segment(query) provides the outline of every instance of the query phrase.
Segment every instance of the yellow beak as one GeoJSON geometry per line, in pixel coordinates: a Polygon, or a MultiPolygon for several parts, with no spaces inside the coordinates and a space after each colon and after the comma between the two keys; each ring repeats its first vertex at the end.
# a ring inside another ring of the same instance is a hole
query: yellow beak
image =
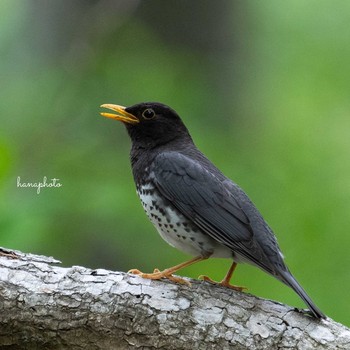
{"type": "Polygon", "coordinates": [[[118,113],[119,114],[107,113],[101,112],[100,114],[105,117],[114,119],[122,122],[131,124],[135,124],[139,123],[139,120],[133,115],[125,111],[126,107],[120,106],[121,105],[107,104],[102,104],[100,107],[109,109],[118,113]]]}

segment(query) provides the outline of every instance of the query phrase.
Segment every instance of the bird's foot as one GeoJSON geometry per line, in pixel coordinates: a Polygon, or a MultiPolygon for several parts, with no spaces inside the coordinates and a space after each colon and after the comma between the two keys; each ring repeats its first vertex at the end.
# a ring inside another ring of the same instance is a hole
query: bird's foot
{"type": "Polygon", "coordinates": [[[190,286],[191,286],[190,282],[180,277],[175,276],[167,269],[161,271],[158,269],[154,269],[153,273],[144,273],[140,271],[137,269],[132,269],[128,271],[128,272],[139,276],[143,278],[157,280],[164,278],[168,279],[176,283],[183,284],[190,286]]]}
{"type": "Polygon", "coordinates": [[[14,252],[12,251],[7,251],[0,248],[0,256],[4,256],[11,259],[16,259],[20,257],[14,252]]]}
{"type": "Polygon", "coordinates": [[[231,285],[227,279],[225,279],[220,282],[215,281],[210,278],[209,277],[204,275],[200,275],[198,278],[211,283],[222,286],[228,288],[238,291],[242,292],[244,290],[248,290],[248,288],[243,286],[241,286],[231,285]]]}
{"type": "Polygon", "coordinates": [[[158,269],[154,269],[153,273],[144,273],[136,269],[129,270],[128,272],[139,276],[148,279],[152,279],[157,280],[163,278],[165,278],[177,283],[184,284],[190,286],[191,286],[190,282],[182,278],[173,275],[173,272],[174,273],[181,269],[191,265],[202,260],[206,259],[206,257],[198,256],[197,256],[188,261],[182,263],[167,269],[161,271],[158,269]]]}

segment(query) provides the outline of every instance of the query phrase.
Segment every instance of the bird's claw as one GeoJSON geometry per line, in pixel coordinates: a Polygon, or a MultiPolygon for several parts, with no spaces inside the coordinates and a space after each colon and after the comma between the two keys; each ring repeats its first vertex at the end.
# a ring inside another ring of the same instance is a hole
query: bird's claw
{"type": "Polygon", "coordinates": [[[168,270],[160,271],[158,268],[154,269],[153,273],[144,273],[137,269],[132,269],[127,272],[133,274],[134,274],[146,279],[149,279],[158,280],[162,278],[165,278],[176,283],[183,284],[190,286],[192,286],[190,282],[180,277],[175,276],[168,272],[166,271],[168,270]]]}
{"type": "Polygon", "coordinates": [[[204,281],[208,282],[228,288],[241,292],[248,289],[247,287],[241,286],[232,285],[226,280],[225,279],[220,282],[215,281],[209,277],[204,275],[200,275],[198,278],[203,280],[204,281]]]}

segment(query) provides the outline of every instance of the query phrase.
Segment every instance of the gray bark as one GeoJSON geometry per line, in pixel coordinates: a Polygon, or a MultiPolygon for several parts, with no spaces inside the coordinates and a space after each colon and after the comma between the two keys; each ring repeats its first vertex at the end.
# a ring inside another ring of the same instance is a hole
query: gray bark
{"type": "Polygon", "coordinates": [[[77,266],[66,268],[55,266],[59,262],[53,258],[0,249],[0,348],[10,349],[212,349],[350,349],[350,330],[330,319],[318,321],[285,305],[191,279],[192,286],[180,285],[167,281],[152,281],[120,272],[114,272],[101,269],[95,270],[77,266]]]}

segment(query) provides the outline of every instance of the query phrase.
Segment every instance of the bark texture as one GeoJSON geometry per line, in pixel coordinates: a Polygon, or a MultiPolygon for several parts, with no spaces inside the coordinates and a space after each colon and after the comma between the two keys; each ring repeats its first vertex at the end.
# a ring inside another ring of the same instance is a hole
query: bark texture
{"type": "Polygon", "coordinates": [[[77,266],[65,269],[54,265],[60,262],[52,258],[13,251],[0,248],[0,349],[220,349],[350,349],[350,330],[330,319],[318,321],[285,305],[197,281],[191,281],[192,287],[174,284],[168,281],[151,281],[120,272],[114,272],[101,269],[93,270],[77,266]]]}

